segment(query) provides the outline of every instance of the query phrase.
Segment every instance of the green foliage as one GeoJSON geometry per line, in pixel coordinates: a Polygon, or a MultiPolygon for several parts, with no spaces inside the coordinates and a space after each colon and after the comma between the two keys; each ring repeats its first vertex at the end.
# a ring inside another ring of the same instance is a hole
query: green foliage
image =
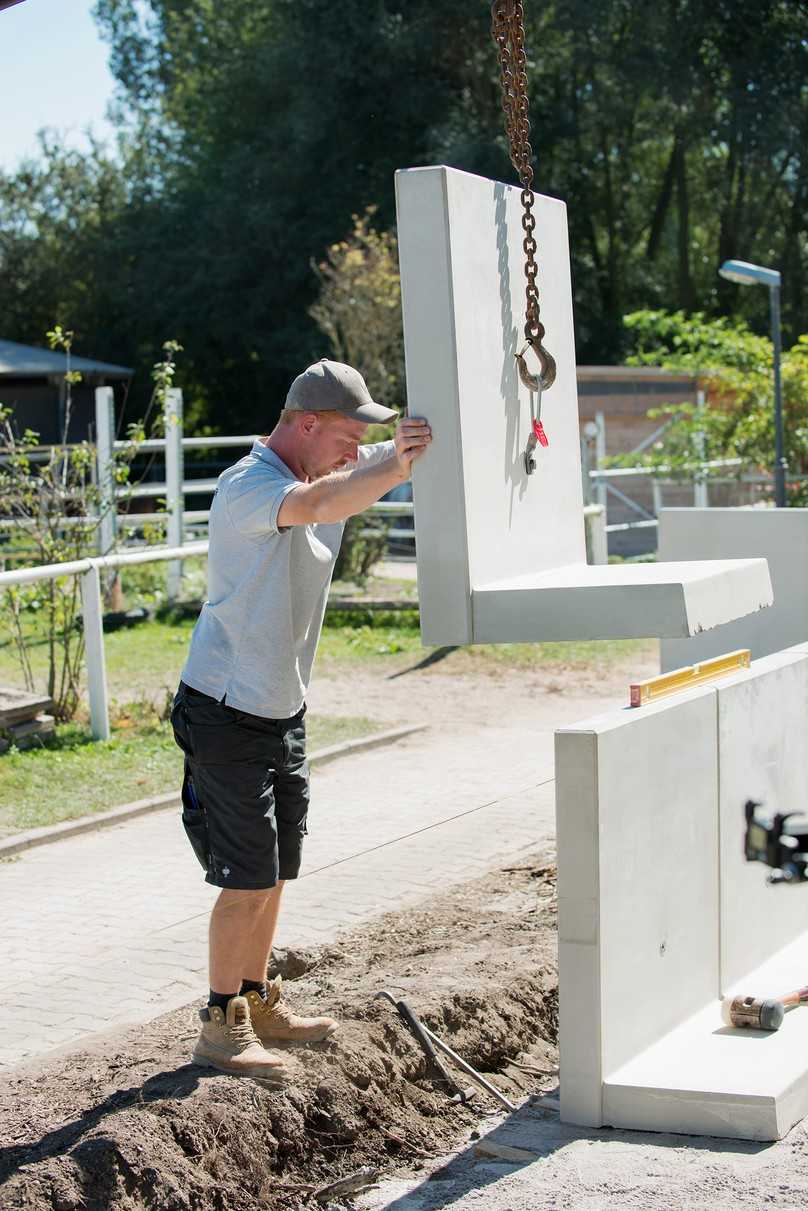
{"type": "Polygon", "coordinates": [[[373,567],[384,555],[388,525],[384,520],[372,515],[359,515],[348,520],[334,570],[334,579],[347,581],[360,585],[364,584],[373,567]]]}
{"type": "MultiPolygon", "coordinates": [[[[770,472],[774,461],[773,352],[770,339],[753,334],[743,321],[645,310],[625,317],[625,325],[636,351],[628,358],[629,364],[662,366],[698,374],[706,391],[705,409],[679,405],[656,409],[648,415],[671,418],[670,425],[646,458],[650,466],[669,467],[674,475],[690,471],[703,459],[741,459],[744,468],[770,472]]],[[[783,421],[785,453],[791,477],[808,476],[808,336],[804,335],[782,356],[783,421]]],[[[790,505],[808,504],[808,485],[792,478],[788,488],[790,505]]]]}

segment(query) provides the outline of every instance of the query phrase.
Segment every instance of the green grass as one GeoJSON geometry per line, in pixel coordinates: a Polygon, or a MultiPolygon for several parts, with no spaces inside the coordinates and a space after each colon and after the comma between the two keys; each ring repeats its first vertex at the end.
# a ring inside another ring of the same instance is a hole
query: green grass
{"type": "Polygon", "coordinates": [[[640,640],[613,640],[605,641],[584,640],[557,643],[482,645],[466,649],[469,660],[500,667],[521,668],[553,667],[604,668],[625,662],[645,654],[656,641],[640,640]]]}
{"type": "MultiPolygon", "coordinates": [[[[119,716],[110,741],[93,743],[88,728],[77,724],[63,725],[49,746],[20,752],[13,750],[0,757],[0,834],[67,820],[168,791],[180,783],[183,757],[174,742],[169,723],[142,717],[139,711],[119,716]]],[[[307,722],[309,751],[380,730],[382,722],[360,717],[308,717],[307,722]]]]}

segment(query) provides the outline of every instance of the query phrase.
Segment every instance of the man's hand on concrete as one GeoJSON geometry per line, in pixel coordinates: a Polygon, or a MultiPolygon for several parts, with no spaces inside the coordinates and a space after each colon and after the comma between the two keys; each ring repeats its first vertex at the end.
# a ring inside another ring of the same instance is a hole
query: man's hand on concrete
{"type": "Polygon", "coordinates": [[[422,455],[432,439],[431,429],[427,421],[423,418],[405,417],[397,426],[395,434],[396,457],[402,470],[409,476],[413,462],[422,455]]]}

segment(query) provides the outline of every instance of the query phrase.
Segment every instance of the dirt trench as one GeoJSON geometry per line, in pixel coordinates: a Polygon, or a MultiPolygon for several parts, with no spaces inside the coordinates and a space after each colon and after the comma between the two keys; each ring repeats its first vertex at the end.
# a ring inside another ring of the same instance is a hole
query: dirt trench
{"type": "MultiPolygon", "coordinates": [[[[283,1090],[208,1072],[187,1063],[197,1028],[195,1005],[65,1054],[11,1071],[0,1084],[0,1208],[33,1211],[241,1211],[322,1206],[313,1190],[366,1164],[389,1173],[415,1170],[462,1139],[496,1103],[485,1093],[466,1105],[453,1103],[444,1088],[431,1079],[425,1059],[388,1004],[373,998],[384,987],[407,1000],[426,1023],[516,1102],[555,1084],[557,1013],[555,871],[547,858],[533,858],[455,888],[412,911],[387,914],[320,950],[278,955],[287,997],[299,1010],[336,1012],[344,1024],[331,1043],[287,1050],[294,1080],[283,1090]]],[[[351,1205],[344,1196],[328,1204],[335,1209],[351,1205]]]]}

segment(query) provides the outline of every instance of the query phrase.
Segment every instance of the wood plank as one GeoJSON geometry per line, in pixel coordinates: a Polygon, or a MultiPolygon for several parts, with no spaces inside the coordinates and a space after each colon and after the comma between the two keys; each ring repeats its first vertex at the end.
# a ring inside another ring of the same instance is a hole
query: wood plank
{"type": "Polygon", "coordinates": [[[47,712],[53,709],[54,704],[51,698],[45,695],[36,694],[6,686],[0,686],[0,728],[6,728],[33,718],[41,712],[47,712]]]}

